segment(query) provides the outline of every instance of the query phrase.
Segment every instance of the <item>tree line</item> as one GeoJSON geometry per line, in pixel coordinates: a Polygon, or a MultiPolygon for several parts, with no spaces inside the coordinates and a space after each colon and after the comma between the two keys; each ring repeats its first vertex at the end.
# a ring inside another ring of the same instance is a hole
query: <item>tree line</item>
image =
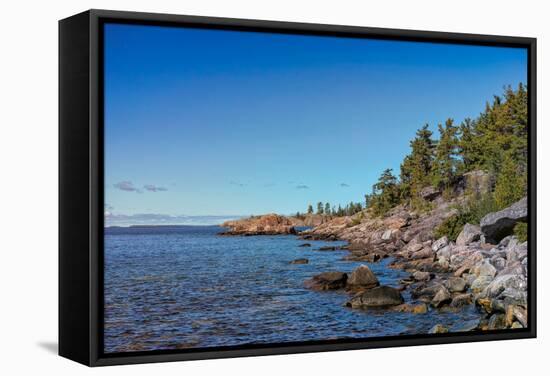
{"type": "Polygon", "coordinates": [[[325,215],[338,217],[345,216],[350,216],[362,211],[364,207],[361,203],[357,202],[351,202],[343,207],[339,204],[338,206],[332,205],[328,202],[324,203],[322,202],[318,202],[315,210],[313,205],[309,204],[306,213],[297,212],[295,216],[298,218],[303,218],[307,215],[325,215]]]}
{"type": "Polygon", "coordinates": [[[496,208],[503,208],[518,200],[526,194],[527,184],[527,87],[520,83],[517,89],[505,88],[503,96],[494,96],[492,103],[487,103],[484,111],[476,119],[465,119],[459,126],[451,119],[438,125],[439,139],[435,140],[427,124],[417,130],[415,137],[410,143],[410,152],[403,160],[400,166],[399,178],[394,175],[392,169],[384,170],[372,189],[372,193],[366,196],[367,206],[376,215],[381,215],[397,205],[404,203],[409,204],[415,209],[420,209],[426,205],[420,194],[423,189],[429,186],[435,187],[443,192],[449,192],[464,173],[476,170],[484,170],[495,178],[494,188],[490,195],[496,208]]]}
{"type": "MultiPolygon", "coordinates": [[[[484,110],[476,119],[467,119],[456,125],[453,119],[447,119],[444,124],[438,124],[439,138],[435,140],[428,124],[417,130],[415,136],[410,142],[410,153],[403,158],[398,176],[389,168],[384,170],[374,185],[370,194],[366,194],[364,204],[351,202],[344,207],[336,207],[320,201],[315,208],[310,204],[307,209],[307,214],[313,214],[339,216],[351,216],[367,208],[374,215],[381,216],[397,205],[406,204],[416,210],[424,209],[429,204],[422,198],[421,191],[427,187],[434,187],[445,194],[452,194],[453,188],[464,173],[476,170],[482,170],[490,174],[494,181],[493,187],[487,198],[483,196],[484,207],[498,210],[507,206],[526,195],[527,186],[528,98],[527,87],[520,83],[516,90],[509,86],[505,88],[502,96],[495,96],[492,102],[487,102],[484,110]]],[[[298,212],[297,216],[305,216],[298,212]]]]}

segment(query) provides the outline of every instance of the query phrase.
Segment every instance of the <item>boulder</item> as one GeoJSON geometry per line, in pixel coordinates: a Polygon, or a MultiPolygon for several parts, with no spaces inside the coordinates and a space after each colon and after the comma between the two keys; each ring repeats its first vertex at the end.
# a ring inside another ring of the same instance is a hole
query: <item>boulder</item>
{"type": "Polygon", "coordinates": [[[497,255],[497,256],[491,258],[491,264],[499,271],[504,269],[506,265],[506,259],[497,255]]]}
{"type": "Polygon", "coordinates": [[[457,277],[451,277],[447,280],[446,284],[447,288],[450,292],[463,292],[466,288],[466,282],[463,278],[457,277]]]}
{"type": "Polygon", "coordinates": [[[379,285],[379,282],[377,278],[367,265],[360,265],[351,273],[350,277],[347,282],[348,286],[353,287],[369,288],[373,288],[379,285]]]}
{"type": "Polygon", "coordinates": [[[440,283],[435,283],[429,286],[424,286],[422,285],[415,289],[411,291],[411,294],[413,298],[426,298],[422,300],[424,300],[428,301],[428,302],[432,300],[434,296],[435,296],[442,286],[440,283]]]}
{"type": "Polygon", "coordinates": [[[468,293],[463,293],[465,294],[461,294],[454,296],[450,304],[451,307],[455,308],[459,308],[468,305],[472,304],[472,295],[468,293]]]}
{"type": "Polygon", "coordinates": [[[384,307],[402,304],[404,300],[401,294],[397,289],[387,286],[379,286],[356,295],[352,299],[345,304],[352,308],[361,308],[384,307]]]}
{"type": "Polygon", "coordinates": [[[417,259],[432,258],[434,255],[432,250],[430,246],[427,246],[411,254],[410,258],[413,259],[417,259]]]}
{"type": "Polygon", "coordinates": [[[446,247],[449,243],[447,236],[444,236],[440,238],[433,243],[432,244],[432,248],[433,252],[437,252],[444,247],[446,247]]]}
{"type": "Polygon", "coordinates": [[[427,272],[418,271],[414,272],[412,276],[413,276],[414,280],[419,281],[429,281],[431,278],[431,274],[428,272],[427,272]]]}
{"type": "Polygon", "coordinates": [[[513,233],[513,229],[518,222],[526,222],[528,217],[527,202],[527,197],[525,197],[520,200],[509,207],[497,212],[490,213],[483,217],[480,222],[481,230],[485,236],[486,240],[495,244],[505,237],[513,233]]]}
{"type": "Polygon", "coordinates": [[[439,308],[446,304],[451,302],[452,300],[451,296],[449,292],[445,287],[441,286],[433,298],[430,304],[435,308],[439,308]]]}
{"type": "Polygon", "coordinates": [[[506,329],[506,318],[505,314],[499,313],[497,313],[492,315],[489,319],[488,325],[488,329],[491,330],[506,329]]]}
{"type": "Polygon", "coordinates": [[[521,325],[521,327],[527,327],[527,310],[521,307],[514,305],[508,305],[505,313],[506,317],[506,325],[511,327],[516,319],[521,325]]]}
{"type": "Polygon", "coordinates": [[[440,334],[447,333],[450,331],[446,327],[440,324],[437,324],[431,328],[428,333],[431,334],[440,334]]]}
{"type": "Polygon", "coordinates": [[[308,264],[309,262],[309,260],[305,258],[299,258],[301,259],[297,259],[290,262],[290,264],[308,264]]]}
{"type": "MultiPolygon", "coordinates": [[[[514,289],[515,288],[506,288],[498,297],[499,301],[501,301],[505,305],[509,304],[516,305],[527,306],[527,291],[514,289]]],[[[497,300],[492,300],[495,301],[497,300]]]]}
{"type": "Polygon", "coordinates": [[[490,282],[483,291],[483,296],[491,298],[496,298],[503,292],[507,289],[510,289],[522,291],[527,291],[527,282],[526,278],[522,275],[514,275],[508,274],[506,275],[500,275],[490,282]]]}
{"type": "Polygon", "coordinates": [[[342,272],[333,271],[331,272],[324,272],[313,277],[305,282],[305,286],[310,289],[323,291],[324,290],[332,290],[344,288],[346,284],[348,278],[347,274],[342,272]]]}
{"type": "Polygon", "coordinates": [[[446,245],[438,250],[437,253],[437,257],[440,258],[444,258],[448,261],[449,261],[452,255],[453,251],[453,249],[451,245],[446,245]]]}
{"type": "Polygon", "coordinates": [[[472,271],[476,276],[485,276],[494,277],[497,273],[497,269],[487,260],[485,260],[475,266],[472,271]]]}
{"type": "Polygon", "coordinates": [[[470,287],[472,291],[476,294],[480,293],[490,284],[493,279],[489,276],[480,276],[473,280],[470,287]]]}
{"type": "Polygon", "coordinates": [[[299,247],[311,247],[311,244],[309,243],[302,243],[304,244],[300,244],[299,247]]]}
{"type": "Polygon", "coordinates": [[[456,243],[459,246],[464,246],[476,241],[480,240],[482,233],[479,226],[474,225],[467,223],[457,238],[456,243]]]}

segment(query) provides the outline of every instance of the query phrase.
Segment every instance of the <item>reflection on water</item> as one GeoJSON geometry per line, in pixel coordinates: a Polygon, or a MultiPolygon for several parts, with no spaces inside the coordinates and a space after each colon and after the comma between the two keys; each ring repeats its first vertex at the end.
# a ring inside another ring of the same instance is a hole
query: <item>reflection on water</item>
{"type": "MultiPolygon", "coordinates": [[[[237,345],[257,343],[274,343],[356,337],[355,338],[403,334],[426,333],[436,322],[451,326],[479,317],[472,309],[457,313],[440,313],[433,311],[423,315],[382,311],[367,311],[352,310],[343,306],[349,295],[343,292],[315,292],[303,288],[303,282],[317,273],[332,270],[350,272],[361,263],[342,260],[345,251],[322,252],[317,250],[320,246],[345,244],[341,242],[308,241],[313,247],[298,247],[303,241],[293,236],[217,237],[223,229],[216,226],[182,226],[178,227],[108,228],[105,232],[105,352],[118,352],[237,345]],[[296,258],[309,258],[309,264],[295,265],[288,263],[296,258]]],[[[387,259],[379,263],[369,265],[382,284],[395,286],[407,273],[385,267],[391,260],[387,259]]],[[[404,292],[405,301],[410,302],[410,296],[404,292]]]]}

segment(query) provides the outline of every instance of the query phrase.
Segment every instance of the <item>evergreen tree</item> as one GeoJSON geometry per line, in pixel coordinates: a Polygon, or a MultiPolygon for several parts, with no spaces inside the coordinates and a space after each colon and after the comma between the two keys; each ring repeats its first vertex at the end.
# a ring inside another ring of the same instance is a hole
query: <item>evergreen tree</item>
{"type": "Polygon", "coordinates": [[[453,120],[449,118],[446,122],[444,127],[439,123],[438,128],[440,134],[440,138],[437,144],[432,165],[432,184],[437,187],[444,188],[448,188],[454,181],[457,173],[458,161],[458,127],[453,125],[453,120]]]}
{"type": "Polygon", "coordinates": [[[459,128],[458,153],[460,159],[459,170],[461,174],[475,169],[475,166],[479,164],[479,159],[480,151],[477,150],[478,145],[475,141],[476,136],[475,131],[475,122],[468,118],[461,123],[459,128]]]}
{"type": "Polygon", "coordinates": [[[314,211],[312,205],[310,204],[308,205],[307,214],[313,214],[314,211]]]}
{"type": "Polygon", "coordinates": [[[400,167],[400,197],[404,200],[410,199],[411,195],[412,172],[413,168],[412,163],[412,159],[411,155],[406,155],[400,167]]]}
{"type": "Polygon", "coordinates": [[[432,138],[432,132],[428,129],[428,125],[426,124],[416,132],[416,136],[411,142],[411,154],[406,157],[401,167],[401,176],[404,180],[404,184],[401,188],[401,194],[403,198],[409,198],[414,201],[418,199],[419,193],[421,189],[430,184],[430,175],[434,153],[435,144],[432,138]]]}
{"type": "Polygon", "coordinates": [[[323,204],[322,202],[318,202],[317,207],[317,214],[322,215],[324,213],[324,209],[323,204]]]}
{"type": "Polygon", "coordinates": [[[393,174],[391,169],[385,169],[377,183],[373,185],[373,190],[371,202],[371,209],[375,215],[382,215],[399,203],[399,192],[397,179],[393,174]]]}
{"type": "Polygon", "coordinates": [[[519,200],[526,194],[527,184],[527,175],[521,172],[518,165],[514,160],[511,152],[505,154],[502,164],[501,170],[497,178],[494,194],[495,203],[499,209],[504,208],[519,200]]]}
{"type": "Polygon", "coordinates": [[[330,215],[331,213],[331,207],[329,203],[327,203],[329,202],[325,203],[324,213],[327,215],[330,215]]]}

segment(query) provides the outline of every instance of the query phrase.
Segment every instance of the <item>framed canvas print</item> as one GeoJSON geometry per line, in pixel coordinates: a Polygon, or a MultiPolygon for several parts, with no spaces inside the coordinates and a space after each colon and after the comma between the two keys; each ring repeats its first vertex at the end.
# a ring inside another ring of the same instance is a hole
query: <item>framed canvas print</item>
{"type": "Polygon", "coordinates": [[[536,220],[535,164],[536,40],[531,38],[431,32],[94,10],[59,21],[60,155],[59,354],[89,366],[524,338],[536,336],[536,220]]]}

